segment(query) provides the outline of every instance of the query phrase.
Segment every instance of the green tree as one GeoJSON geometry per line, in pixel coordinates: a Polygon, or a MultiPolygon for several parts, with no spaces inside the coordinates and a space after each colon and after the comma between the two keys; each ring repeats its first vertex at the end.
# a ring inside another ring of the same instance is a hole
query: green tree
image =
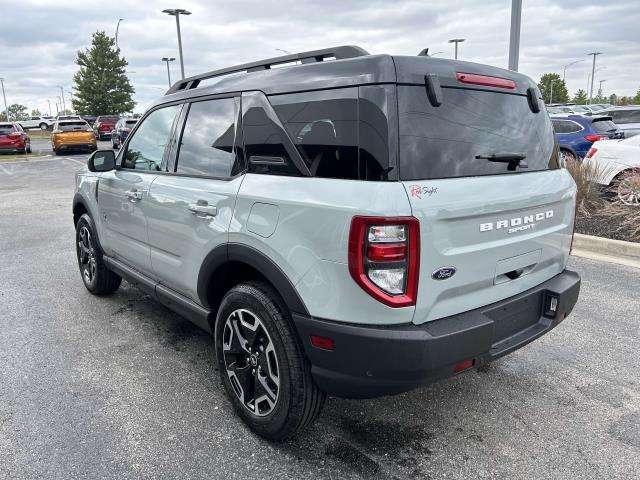
{"type": "Polygon", "coordinates": [[[565,82],[561,79],[559,74],[555,73],[544,73],[542,76],[538,84],[540,90],[546,103],[564,103],[568,102],[569,97],[565,82]],[[553,85],[553,89],[551,89],[551,85],[553,85]],[[551,91],[553,92],[551,96],[551,91]]]}
{"type": "Polygon", "coordinates": [[[26,106],[19,104],[13,104],[8,106],[8,111],[9,115],[12,120],[21,119],[25,118],[29,114],[26,106]]]}
{"type": "Polygon", "coordinates": [[[83,115],[118,114],[132,111],[135,106],[132,96],[134,91],[125,72],[128,63],[120,54],[120,50],[115,45],[115,40],[107,35],[102,31],[98,31],[93,34],[91,47],[77,54],[76,64],[80,67],[74,76],[74,89],[73,108],[78,114],[83,115]]]}
{"type": "Polygon", "coordinates": [[[639,89],[636,94],[631,100],[631,103],[636,105],[640,105],[640,89],[639,89]]]}
{"type": "Polygon", "coordinates": [[[579,89],[574,96],[572,100],[573,103],[580,105],[585,105],[587,102],[587,94],[585,90],[581,89],[579,89]]]}
{"type": "Polygon", "coordinates": [[[41,114],[40,110],[36,108],[37,109],[32,109],[31,114],[31,116],[41,116],[41,114]]]}

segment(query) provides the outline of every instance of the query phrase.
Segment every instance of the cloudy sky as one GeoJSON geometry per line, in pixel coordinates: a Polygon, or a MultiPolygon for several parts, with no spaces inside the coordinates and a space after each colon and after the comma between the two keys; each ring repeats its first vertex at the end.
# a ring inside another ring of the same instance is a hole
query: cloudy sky
{"type": "MultiPolygon", "coordinates": [[[[411,1],[391,0],[253,1],[180,0],[158,1],[0,0],[4,6],[0,25],[0,77],[4,77],[8,104],[19,103],[47,112],[47,98],[53,106],[60,92],[57,86],[63,85],[67,102],[72,88],[76,52],[89,46],[92,31],[103,30],[114,36],[118,18],[124,19],[120,26],[118,43],[129,64],[130,78],[135,89],[136,111],[141,111],[167,88],[166,68],[160,59],[164,56],[178,57],[175,20],[160,12],[166,8],[185,8],[194,14],[181,20],[186,75],[278,55],[280,49],[295,52],[343,44],[360,45],[369,52],[414,55],[426,47],[444,57],[453,57],[453,46],[446,40],[457,37],[467,38],[460,46],[460,59],[507,67],[511,0],[432,0],[411,1]]],[[[554,71],[562,75],[563,64],[583,60],[567,69],[566,80],[572,95],[578,88],[586,89],[592,62],[587,52],[602,51],[597,61],[596,82],[603,79],[604,94],[633,95],[640,87],[640,9],[636,0],[523,0],[520,71],[537,79],[544,72],[554,71]]],[[[178,60],[172,64],[172,79],[177,79],[180,71],[178,60]]]]}

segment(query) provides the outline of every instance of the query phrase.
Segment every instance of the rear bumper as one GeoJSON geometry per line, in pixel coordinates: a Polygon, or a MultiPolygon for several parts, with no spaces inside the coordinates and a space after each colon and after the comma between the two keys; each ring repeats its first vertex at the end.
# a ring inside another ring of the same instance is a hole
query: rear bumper
{"type": "Polygon", "coordinates": [[[464,361],[473,360],[476,367],[486,364],[525,345],[555,328],[572,310],[578,298],[581,280],[577,273],[566,270],[560,274],[532,289],[515,296],[478,309],[419,325],[383,326],[366,326],[329,321],[293,314],[295,324],[312,367],[312,375],[319,388],[332,395],[349,398],[368,398],[399,393],[455,375],[454,366],[464,361]],[[334,339],[334,351],[329,351],[314,347],[310,341],[310,335],[317,335],[334,339]],[[558,298],[557,312],[552,316],[544,316],[544,303],[550,295],[558,298]]]}

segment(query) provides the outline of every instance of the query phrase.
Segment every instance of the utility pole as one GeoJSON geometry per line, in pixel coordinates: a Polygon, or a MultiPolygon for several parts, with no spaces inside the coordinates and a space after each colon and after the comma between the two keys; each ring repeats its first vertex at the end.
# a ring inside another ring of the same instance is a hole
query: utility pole
{"type": "Polygon", "coordinates": [[[563,75],[562,80],[565,81],[566,73],[566,69],[571,66],[582,61],[584,61],[584,59],[580,60],[578,60],[565,65],[563,65],[563,75]]]}
{"type": "Polygon", "coordinates": [[[178,42],[180,62],[181,68],[181,78],[183,79],[185,78],[184,69],[183,53],[182,46],[180,24],[180,20],[179,22],[180,15],[191,15],[191,12],[183,9],[166,9],[161,11],[171,16],[176,16],[176,22],[178,42]]]}
{"type": "Polygon", "coordinates": [[[47,99],[48,107],[48,116],[52,116],[51,104],[49,99],[47,99]]]}
{"type": "Polygon", "coordinates": [[[590,105],[592,101],[593,93],[594,78],[595,70],[596,56],[597,56],[603,53],[601,52],[591,52],[593,53],[588,53],[588,55],[592,55],[593,57],[592,69],[590,85],[590,90],[588,104],[590,105]]]}
{"type": "Polygon", "coordinates": [[[522,0],[512,0],[511,15],[510,40],[509,49],[509,62],[508,69],[514,71],[518,71],[520,38],[521,24],[522,0]]]}
{"type": "Polygon", "coordinates": [[[119,27],[120,23],[125,19],[120,18],[118,21],[115,34],[115,40],[116,48],[120,48],[118,46],[118,37],[119,27]]]}
{"type": "Polygon", "coordinates": [[[2,91],[4,102],[6,118],[7,123],[8,122],[10,121],[9,116],[9,112],[8,110],[6,98],[4,86],[4,78],[0,78],[0,83],[2,86],[2,91]]]}
{"type": "Polygon", "coordinates": [[[168,83],[170,89],[171,87],[171,80],[170,73],[169,62],[171,62],[175,60],[175,58],[173,57],[164,57],[163,56],[162,61],[166,62],[167,73],[168,79],[168,83]]]}
{"type": "Polygon", "coordinates": [[[60,89],[62,97],[62,106],[63,112],[66,111],[66,105],[64,95],[64,91],[62,86],[58,86],[59,90],[60,89]]]}
{"type": "Polygon", "coordinates": [[[458,44],[463,42],[466,40],[462,38],[457,38],[455,39],[448,40],[448,43],[454,43],[455,45],[455,55],[454,57],[457,61],[458,57],[458,44]]]}

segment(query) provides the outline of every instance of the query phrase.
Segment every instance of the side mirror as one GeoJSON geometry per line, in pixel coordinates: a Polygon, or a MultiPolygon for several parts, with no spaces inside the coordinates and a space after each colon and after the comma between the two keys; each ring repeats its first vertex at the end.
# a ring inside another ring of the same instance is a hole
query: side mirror
{"type": "Polygon", "coordinates": [[[97,150],[90,156],[87,162],[87,166],[90,172],[104,172],[113,170],[116,168],[115,157],[115,153],[111,150],[97,150]]]}

